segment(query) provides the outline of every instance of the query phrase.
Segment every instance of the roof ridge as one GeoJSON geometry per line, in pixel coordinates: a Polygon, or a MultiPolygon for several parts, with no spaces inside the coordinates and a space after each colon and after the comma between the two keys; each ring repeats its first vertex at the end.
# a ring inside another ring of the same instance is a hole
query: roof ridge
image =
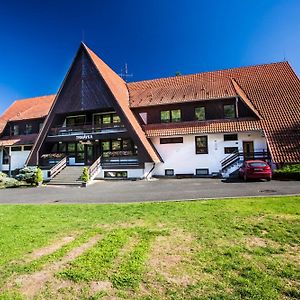
{"type": "MultiPolygon", "coordinates": [[[[188,74],[177,76],[176,75],[172,76],[156,78],[151,79],[147,79],[139,81],[129,82],[125,84],[131,85],[150,82],[152,81],[156,81],[180,78],[186,78],[198,75],[208,74],[222,72],[227,71],[231,71],[249,68],[260,67],[262,67],[272,65],[282,64],[286,63],[290,65],[288,61],[277,61],[279,62],[263,63],[259,64],[247,65],[239,67],[235,67],[220,69],[200,72],[188,74]]],[[[218,75],[221,77],[225,78],[228,76],[224,76],[218,75]]]]}

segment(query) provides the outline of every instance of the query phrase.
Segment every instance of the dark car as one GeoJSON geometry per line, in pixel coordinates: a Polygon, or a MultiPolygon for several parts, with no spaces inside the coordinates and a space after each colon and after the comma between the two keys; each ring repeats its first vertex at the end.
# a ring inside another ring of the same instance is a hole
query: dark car
{"type": "Polygon", "coordinates": [[[260,160],[248,160],[243,163],[239,170],[239,177],[244,179],[245,182],[249,179],[265,179],[269,182],[272,178],[272,172],[271,168],[268,164],[267,162],[260,160]]]}

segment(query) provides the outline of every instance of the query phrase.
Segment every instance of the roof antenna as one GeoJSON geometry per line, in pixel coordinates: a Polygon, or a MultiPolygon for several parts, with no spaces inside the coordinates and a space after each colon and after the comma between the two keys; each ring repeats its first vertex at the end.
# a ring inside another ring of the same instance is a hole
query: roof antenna
{"type": "Polygon", "coordinates": [[[131,77],[133,77],[133,74],[129,74],[128,71],[128,66],[126,62],[124,66],[121,70],[121,73],[119,74],[124,81],[127,82],[128,82],[128,78],[131,77]]]}
{"type": "Polygon", "coordinates": [[[285,63],[287,60],[286,54],[286,50],[284,48],[283,52],[284,56],[283,59],[285,63]]]}

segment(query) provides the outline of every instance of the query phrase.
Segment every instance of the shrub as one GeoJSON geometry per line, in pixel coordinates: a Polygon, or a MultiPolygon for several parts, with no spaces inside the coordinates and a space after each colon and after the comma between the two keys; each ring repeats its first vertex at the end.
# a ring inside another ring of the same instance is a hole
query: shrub
{"type": "Polygon", "coordinates": [[[89,174],[88,169],[89,168],[85,167],[84,166],[83,171],[81,178],[83,182],[87,183],[89,180],[89,174]]]}
{"type": "Polygon", "coordinates": [[[8,177],[5,173],[0,172],[0,188],[4,188],[17,187],[21,185],[23,184],[17,180],[13,178],[8,177]]]}
{"type": "Polygon", "coordinates": [[[36,167],[26,167],[22,169],[21,169],[19,173],[16,177],[17,180],[20,181],[24,181],[32,185],[36,183],[36,176],[38,168],[36,167]]]}
{"type": "Polygon", "coordinates": [[[292,165],[287,165],[282,168],[275,171],[275,176],[278,177],[291,179],[295,179],[300,180],[300,164],[296,164],[292,165]]]}
{"type": "Polygon", "coordinates": [[[42,170],[39,168],[37,168],[37,171],[35,175],[35,184],[38,185],[42,182],[43,182],[43,177],[42,170]]]}

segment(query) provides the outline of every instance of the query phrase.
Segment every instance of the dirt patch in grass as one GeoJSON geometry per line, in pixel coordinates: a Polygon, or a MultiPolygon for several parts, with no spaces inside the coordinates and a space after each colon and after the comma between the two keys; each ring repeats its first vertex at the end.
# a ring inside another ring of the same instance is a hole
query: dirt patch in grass
{"type": "Polygon", "coordinates": [[[158,236],[155,241],[151,246],[150,255],[148,262],[148,276],[153,277],[161,277],[168,282],[183,287],[185,287],[195,282],[193,276],[188,268],[186,268],[185,263],[189,263],[193,254],[195,245],[193,243],[195,239],[191,234],[180,230],[172,230],[169,236],[158,236]]]}
{"type": "Polygon", "coordinates": [[[47,282],[51,280],[56,272],[65,264],[73,260],[79,256],[87,250],[95,245],[99,240],[101,236],[97,235],[92,237],[89,241],[76,248],[72,250],[65,256],[60,260],[47,266],[40,271],[27,275],[23,275],[19,276],[13,281],[16,286],[20,287],[20,290],[23,295],[26,296],[26,299],[33,299],[46,284],[47,282]]]}
{"type": "Polygon", "coordinates": [[[63,238],[58,241],[55,242],[50,245],[40,249],[38,249],[29,254],[28,259],[29,261],[37,259],[45,255],[48,255],[56,251],[65,245],[69,243],[75,239],[75,235],[71,235],[63,238]]]}

